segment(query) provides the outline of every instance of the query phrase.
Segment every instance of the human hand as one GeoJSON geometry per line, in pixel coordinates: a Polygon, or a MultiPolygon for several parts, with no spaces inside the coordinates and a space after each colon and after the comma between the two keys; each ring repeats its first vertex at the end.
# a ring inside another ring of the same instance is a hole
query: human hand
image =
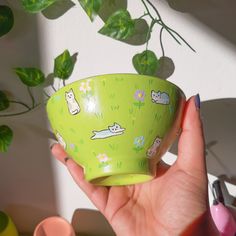
{"type": "Polygon", "coordinates": [[[174,164],[170,166],[161,161],[157,166],[156,177],[151,181],[140,184],[125,186],[104,187],[92,185],[84,179],[83,169],[71,159],[68,156],[59,144],[52,145],[52,154],[60,161],[65,164],[75,181],[106,218],[118,236],[135,235],[157,236],[192,235],[202,236],[209,235],[218,235],[209,211],[207,186],[208,184],[204,151],[204,141],[199,109],[199,97],[195,96],[190,98],[186,103],[185,112],[182,125],[182,132],[180,136],[178,148],[178,158],[174,164]]]}

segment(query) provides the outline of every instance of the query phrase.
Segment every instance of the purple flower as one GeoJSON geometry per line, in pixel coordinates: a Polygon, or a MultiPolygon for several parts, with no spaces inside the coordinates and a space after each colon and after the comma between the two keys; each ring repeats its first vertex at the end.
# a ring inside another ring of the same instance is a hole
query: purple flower
{"type": "Polygon", "coordinates": [[[138,90],[136,91],[134,96],[136,100],[141,101],[143,102],[145,97],[145,91],[141,90],[138,90]]]}

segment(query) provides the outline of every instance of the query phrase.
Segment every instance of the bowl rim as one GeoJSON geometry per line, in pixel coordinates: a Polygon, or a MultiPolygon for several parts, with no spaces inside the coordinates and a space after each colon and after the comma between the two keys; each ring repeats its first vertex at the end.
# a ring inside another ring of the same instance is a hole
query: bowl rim
{"type": "MultiPolygon", "coordinates": [[[[102,78],[105,76],[109,77],[110,76],[133,76],[142,77],[153,78],[158,80],[162,83],[165,83],[174,87],[179,91],[184,99],[186,99],[186,95],[185,94],[181,88],[175,84],[169,81],[164,79],[160,79],[159,77],[154,76],[146,75],[131,73],[107,73],[109,74],[105,74],[93,75],[85,78],[79,79],[68,84],[59,89],[51,95],[51,96],[47,101],[47,105],[51,99],[55,96],[62,90],[67,90],[65,89],[72,85],[82,81],[91,79],[95,78],[100,79],[98,78],[102,78]]],[[[108,79],[110,78],[106,78],[104,79],[108,79]]]]}

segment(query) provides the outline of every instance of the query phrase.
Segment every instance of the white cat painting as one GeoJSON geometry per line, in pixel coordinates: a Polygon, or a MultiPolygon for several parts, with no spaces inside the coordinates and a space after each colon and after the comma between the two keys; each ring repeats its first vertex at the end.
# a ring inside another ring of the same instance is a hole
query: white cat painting
{"type": "Polygon", "coordinates": [[[153,102],[157,104],[161,104],[168,105],[170,101],[169,100],[169,95],[167,93],[159,91],[155,92],[153,89],[151,92],[152,103],[153,102]]]}
{"type": "Polygon", "coordinates": [[[56,137],[60,145],[65,149],[66,149],[66,143],[63,138],[58,131],[56,134],[56,137]]]}
{"type": "Polygon", "coordinates": [[[108,128],[103,130],[97,131],[93,131],[93,135],[94,134],[91,138],[92,139],[102,139],[110,137],[119,135],[123,134],[123,133],[125,129],[120,126],[119,124],[115,123],[111,126],[108,126],[108,128]]]}
{"type": "Polygon", "coordinates": [[[76,100],[74,93],[72,89],[71,89],[67,92],[65,92],[65,96],[67,103],[68,109],[71,114],[74,115],[78,114],[80,111],[80,107],[77,101],[76,100]]]}
{"type": "Polygon", "coordinates": [[[162,138],[157,137],[154,141],[151,147],[148,149],[147,154],[149,157],[153,157],[156,153],[158,148],[159,148],[160,145],[162,140],[160,139],[162,138]]]}

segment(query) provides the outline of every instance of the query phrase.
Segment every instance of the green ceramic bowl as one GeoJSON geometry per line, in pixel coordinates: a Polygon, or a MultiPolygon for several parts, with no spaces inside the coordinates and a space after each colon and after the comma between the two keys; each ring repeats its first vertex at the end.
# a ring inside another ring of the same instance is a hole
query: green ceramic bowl
{"type": "Polygon", "coordinates": [[[102,75],[80,80],[67,85],[55,93],[49,100],[47,104],[47,113],[53,130],[59,142],[65,149],[68,154],[79,164],[84,167],[85,179],[97,185],[104,185],[108,186],[119,185],[125,185],[143,182],[150,180],[155,176],[156,166],[161,157],[168,149],[173,142],[180,130],[181,119],[185,102],[185,97],[182,91],[175,85],[167,81],[159,79],[155,77],[133,74],[110,74],[108,75],[102,75]]]}

